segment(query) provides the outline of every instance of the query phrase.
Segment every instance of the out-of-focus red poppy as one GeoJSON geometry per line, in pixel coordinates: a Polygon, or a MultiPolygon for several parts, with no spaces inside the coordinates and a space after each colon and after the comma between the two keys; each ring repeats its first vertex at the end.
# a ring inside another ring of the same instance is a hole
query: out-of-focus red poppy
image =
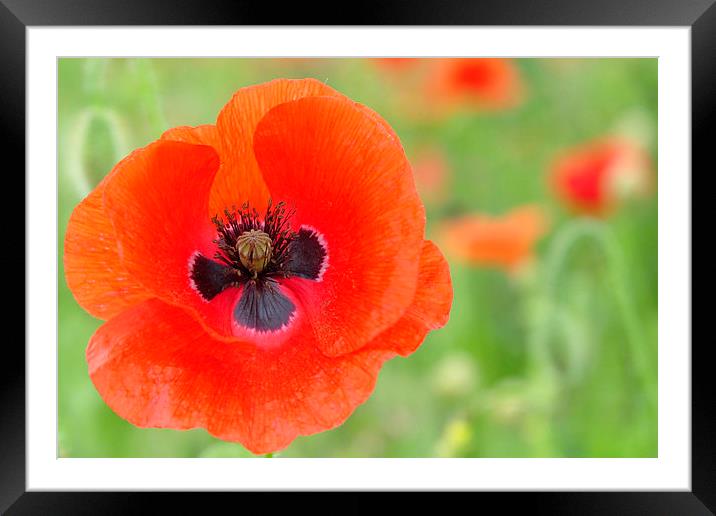
{"type": "Polygon", "coordinates": [[[392,95],[393,102],[405,118],[423,120],[438,119],[462,110],[475,111],[494,111],[517,107],[525,98],[525,88],[517,66],[513,60],[498,58],[377,58],[373,60],[380,69],[387,84],[388,93],[392,95]]]}
{"type": "Polygon", "coordinates": [[[516,209],[502,216],[497,217],[484,214],[472,214],[446,222],[441,229],[441,239],[448,253],[463,261],[473,265],[501,268],[512,273],[532,258],[535,243],[547,230],[547,219],[541,208],[535,205],[528,205],[516,209]]]}
{"type": "Polygon", "coordinates": [[[450,168],[445,155],[439,148],[435,147],[421,149],[416,153],[413,161],[413,172],[415,177],[416,185],[421,196],[427,203],[439,203],[444,201],[449,187],[450,175],[450,168]]]}
{"type": "Polygon", "coordinates": [[[606,137],[568,150],[556,158],[552,166],[550,180],[552,188],[559,199],[571,210],[577,213],[599,216],[603,216],[612,212],[623,198],[646,195],[651,190],[651,164],[647,152],[633,140],[621,137],[606,137]]]}
{"type": "Polygon", "coordinates": [[[516,107],[524,99],[524,87],[518,69],[513,60],[498,58],[455,58],[451,59],[435,59],[426,83],[428,98],[448,108],[470,106],[485,110],[496,110],[516,107]]]}
{"type": "Polygon", "coordinates": [[[74,211],[67,230],[64,259],[67,282],[78,302],[90,313],[108,321],[92,336],[87,351],[90,376],[100,395],[115,412],[137,426],[182,429],[202,427],[221,439],[240,442],[255,454],[283,449],[298,435],[313,434],[339,425],[371,394],[381,365],[393,356],[413,353],[429,331],[446,324],[453,295],[448,267],[436,245],[424,240],[424,211],[399,139],[382,117],[319,82],[308,80],[277,80],[239,90],[219,114],[216,125],[172,128],[157,141],[127,156],[74,211]]]}

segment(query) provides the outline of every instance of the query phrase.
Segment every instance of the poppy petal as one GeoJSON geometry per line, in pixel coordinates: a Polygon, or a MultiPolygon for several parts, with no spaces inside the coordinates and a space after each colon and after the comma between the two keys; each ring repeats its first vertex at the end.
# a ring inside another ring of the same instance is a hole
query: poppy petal
{"type": "Polygon", "coordinates": [[[194,127],[188,126],[181,126],[172,128],[166,131],[161,135],[161,139],[195,144],[208,145],[217,148],[219,139],[218,131],[214,125],[207,124],[194,127]]]}
{"type": "Polygon", "coordinates": [[[271,452],[284,448],[298,435],[308,435],[340,425],[373,391],[378,372],[385,360],[395,356],[393,352],[381,350],[364,350],[332,359],[319,352],[309,331],[299,331],[289,346],[264,349],[213,339],[199,323],[181,309],[154,299],[136,306],[106,323],[94,334],[87,349],[87,358],[91,379],[104,401],[121,417],[138,426],[183,429],[202,427],[220,439],[239,442],[255,454],[271,452]]]}
{"type": "Polygon", "coordinates": [[[327,245],[329,264],[320,282],[292,279],[285,283],[295,289],[312,323],[322,350],[330,356],[357,350],[400,318],[413,300],[425,222],[424,210],[416,191],[409,165],[399,141],[370,113],[346,98],[332,97],[309,97],[279,105],[270,111],[257,127],[254,139],[254,152],[274,201],[286,200],[295,211],[295,223],[309,226],[322,235],[327,245]]]}
{"type": "Polygon", "coordinates": [[[296,234],[296,236],[289,246],[289,259],[286,266],[286,270],[292,275],[302,278],[316,281],[320,281],[328,263],[326,245],[322,241],[322,236],[312,229],[303,226],[296,234]]]}
{"type": "Polygon", "coordinates": [[[100,183],[74,210],[69,221],[64,242],[64,267],[67,284],[79,304],[92,315],[101,319],[109,319],[131,306],[152,297],[151,293],[132,277],[122,264],[119,256],[114,229],[104,207],[103,200],[104,189],[111,176],[137,158],[134,152],[118,164],[100,183]]]}
{"type": "Polygon", "coordinates": [[[196,276],[192,268],[195,264],[197,253],[206,257],[214,255],[216,231],[208,216],[209,193],[219,162],[217,154],[212,147],[165,140],[159,140],[138,152],[136,158],[111,179],[105,187],[104,204],[115,231],[123,264],[131,274],[156,296],[170,303],[190,307],[214,330],[224,335],[231,335],[230,311],[226,307],[238,293],[238,289],[227,289],[210,304],[196,289],[196,276]]]}
{"type": "Polygon", "coordinates": [[[413,302],[404,315],[396,324],[376,337],[367,348],[372,348],[393,350],[403,356],[413,353],[422,343],[429,331],[437,329],[445,325],[448,320],[453,297],[453,291],[448,263],[436,245],[430,241],[423,241],[418,278],[418,285],[413,302]]]}
{"type": "Polygon", "coordinates": [[[249,281],[244,287],[240,298],[234,309],[234,318],[236,323],[246,328],[259,332],[273,332],[279,330],[288,325],[291,318],[295,316],[296,308],[292,301],[281,292],[280,288],[268,283],[259,284],[249,281]]]}
{"type": "Polygon", "coordinates": [[[378,113],[369,107],[365,105],[358,103],[354,103],[356,107],[362,111],[376,122],[381,125],[390,136],[399,143],[399,138],[397,134],[386,120],[381,117],[378,113]]]}
{"type": "Polygon", "coordinates": [[[236,271],[232,268],[208,258],[201,254],[196,253],[189,266],[189,274],[191,281],[190,285],[199,293],[204,300],[210,301],[227,288],[233,285],[237,278],[236,271]]]}
{"type": "Polygon", "coordinates": [[[253,206],[262,207],[266,205],[269,194],[253,154],[252,145],[255,128],[268,111],[279,104],[310,96],[339,96],[340,94],[323,83],[314,79],[291,80],[287,79],[278,79],[262,84],[239,89],[218,115],[216,127],[218,132],[217,150],[221,156],[222,166],[217,174],[211,198],[210,205],[213,214],[222,213],[225,208],[249,202],[253,206]]]}

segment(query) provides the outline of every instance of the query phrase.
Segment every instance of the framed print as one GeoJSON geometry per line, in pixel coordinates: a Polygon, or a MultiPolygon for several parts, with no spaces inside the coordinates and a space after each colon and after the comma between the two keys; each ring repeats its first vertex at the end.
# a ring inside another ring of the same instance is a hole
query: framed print
{"type": "MultiPolygon", "coordinates": [[[[633,1],[620,6],[525,6],[517,12],[507,4],[406,9],[384,2],[370,18],[301,25],[306,13],[282,27],[285,16],[234,6],[174,5],[170,17],[158,3],[129,10],[102,2],[68,5],[2,1],[2,87],[5,140],[25,171],[25,252],[7,250],[6,270],[25,272],[25,349],[13,348],[5,371],[1,508],[9,514],[137,512],[153,491],[468,491],[485,497],[489,491],[529,491],[505,503],[539,505],[545,512],[707,514],[715,507],[708,392],[694,380],[706,378],[703,346],[691,339],[691,169],[706,147],[706,131],[712,124],[716,9],[708,0],[687,5],[633,1]]],[[[6,202],[7,220],[17,220],[17,209],[6,202]]]]}

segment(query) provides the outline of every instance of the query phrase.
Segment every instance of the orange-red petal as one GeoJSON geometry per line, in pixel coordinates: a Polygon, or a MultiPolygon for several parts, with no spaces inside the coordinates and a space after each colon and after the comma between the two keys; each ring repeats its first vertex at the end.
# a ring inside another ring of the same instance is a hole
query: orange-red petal
{"type": "Polygon", "coordinates": [[[295,210],[294,223],[312,227],[324,236],[328,251],[328,266],[320,283],[295,278],[286,282],[297,294],[312,324],[322,350],[329,355],[346,353],[362,347],[382,331],[397,322],[413,300],[417,282],[417,272],[425,221],[423,207],[417,195],[409,165],[397,137],[376,119],[377,115],[345,98],[335,97],[309,97],[279,105],[269,112],[259,124],[254,137],[254,148],[257,160],[274,201],[284,200],[295,210]]]}
{"type": "Polygon", "coordinates": [[[415,351],[423,341],[428,333],[445,325],[448,321],[453,297],[453,291],[448,263],[436,245],[430,241],[423,241],[418,278],[418,284],[415,296],[411,305],[401,319],[392,327],[378,335],[367,347],[374,349],[384,349],[394,351],[403,356],[407,356],[415,351]]]}
{"type": "Polygon", "coordinates": [[[122,262],[127,271],[157,297],[167,302],[193,308],[215,331],[230,336],[230,307],[233,301],[226,296],[213,303],[205,303],[192,287],[190,280],[190,263],[196,252],[212,257],[216,249],[212,241],[217,233],[208,216],[208,205],[211,186],[220,161],[213,147],[166,140],[159,140],[135,153],[133,160],[127,162],[107,183],[104,194],[104,205],[115,230],[122,262]]]}
{"type": "Polygon", "coordinates": [[[100,327],[92,338],[87,350],[89,372],[93,382],[105,402],[121,417],[140,427],[161,427],[179,429],[202,427],[222,440],[237,441],[254,453],[268,453],[284,448],[298,435],[308,435],[335,427],[344,421],[358,405],[366,400],[374,388],[378,372],[384,361],[396,354],[383,350],[363,350],[331,359],[319,352],[309,329],[299,332],[289,345],[278,348],[247,350],[244,346],[211,338],[199,323],[181,309],[156,300],[150,300],[132,308],[100,327]]]}
{"type": "Polygon", "coordinates": [[[444,224],[441,231],[441,237],[448,251],[458,258],[471,264],[500,267],[507,270],[513,270],[531,257],[537,240],[546,232],[548,223],[547,218],[542,209],[534,204],[517,208],[499,218],[479,213],[467,215],[461,218],[449,221],[444,224]]]}
{"type": "Polygon", "coordinates": [[[162,140],[169,140],[197,144],[209,145],[215,148],[219,147],[219,135],[215,125],[206,124],[198,126],[181,126],[172,128],[164,132],[161,137],[162,140]]]}
{"type": "Polygon", "coordinates": [[[100,183],[74,210],[70,218],[66,232],[64,244],[64,266],[66,282],[78,303],[93,316],[102,319],[108,319],[135,304],[152,297],[151,293],[132,277],[122,264],[118,252],[115,232],[103,204],[104,189],[111,176],[136,158],[135,154],[131,154],[117,165],[100,183]]]}
{"type": "Polygon", "coordinates": [[[339,96],[340,94],[323,83],[314,79],[291,80],[287,79],[278,79],[265,83],[239,89],[218,115],[216,126],[218,134],[217,149],[221,157],[222,165],[217,174],[211,197],[210,206],[212,213],[222,213],[225,208],[229,208],[233,205],[240,206],[246,202],[263,209],[270,195],[255,159],[252,147],[254,132],[258,123],[270,109],[282,103],[310,96],[339,96]]]}

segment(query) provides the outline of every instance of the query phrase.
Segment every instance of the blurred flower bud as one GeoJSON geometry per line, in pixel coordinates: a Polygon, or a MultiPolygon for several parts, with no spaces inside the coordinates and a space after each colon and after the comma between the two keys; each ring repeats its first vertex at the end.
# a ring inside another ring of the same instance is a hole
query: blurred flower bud
{"type": "Polygon", "coordinates": [[[433,385],[436,392],[441,395],[451,397],[457,397],[468,393],[474,390],[479,381],[477,368],[473,358],[467,353],[462,352],[451,354],[443,358],[437,365],[434,371],[433,380],[433,385]]]}
{"type": "Polygon", "coordinates": [[[464,419],[460,418],[451,421],[447,424],[440,439],[436,445],[435,450],[437,455],[443,457],[454,457],[459,455],[469,443],[472,438],[472,431],[468,423],[464,419]]]}
{"type": "Polygon", "coordinates": [[[637,108],[628,112],[618,120],[614,128],[614,134],[618,135],[635,142],[645,149],[651,148],[654,142],[655,129],[655,125],[654,121],[646,110],[637,108]]]}
{"type": "Polygon", "coordinates": [[[525,384],[522,380],[508,379],[495,386],[488,396],[488,405],[494,419],[503,423],[513,423],[520,419],[524,414],[528,407],[529,402],[525,384]]]}

